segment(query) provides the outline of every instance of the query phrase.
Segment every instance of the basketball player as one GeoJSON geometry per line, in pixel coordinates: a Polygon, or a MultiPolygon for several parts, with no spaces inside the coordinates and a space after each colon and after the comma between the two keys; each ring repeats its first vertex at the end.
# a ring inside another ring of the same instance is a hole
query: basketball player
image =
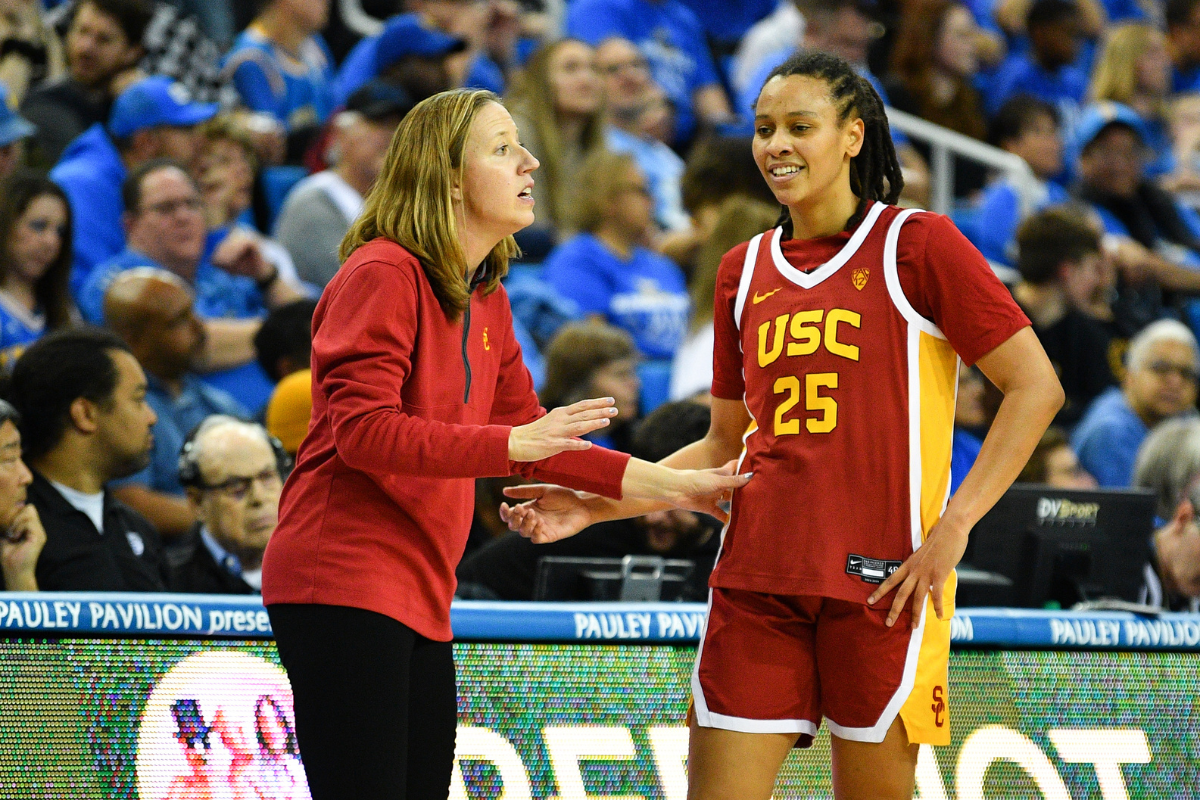
{"type": "MultiPolygon", "coordinates": [[[[740,457],[739,470],[756,476],[736,493],[712,580],[709,613],[692,682],[694,704],[689,757],[689,799],[769,799],[779,769],[792,746],[810,744],[824,718],[832,735],[832,780],[838,800],[911,798],[919,743],[949,743],[947,668],[956,565],[965,550],[968,532],[1013,481],[1064,398],[1055,373],[1021,311],[978,253],[945,216],[894,207],[903,184],[882,104],[867,82],[836,56],[810,52],[791,57],[768,77],[756,105],[754,154],[761,172],[784,207],[780,225],[726,254],[716,284],[712,427],[707,437],[663,461],[673,466],[704,467],[740,457]],[[960,362],[978,365],[1005,395],[973,470],[947,505],[956,380],[960,362]]],[[[580,496],[550,487],[519,487],[507,493],[532,501],[503,511],[511,526],[537,541],[552,541],[596,521],[646,512],[650,504],[580,496]]]]}

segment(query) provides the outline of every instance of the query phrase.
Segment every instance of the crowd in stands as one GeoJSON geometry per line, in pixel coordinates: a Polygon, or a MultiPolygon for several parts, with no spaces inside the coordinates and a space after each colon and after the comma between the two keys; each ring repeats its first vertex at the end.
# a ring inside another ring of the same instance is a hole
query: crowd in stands
{"type": "MultiPolygon", "coordinates": [[[[564,0],[380,0],[367,5],[380,24],[366,36],[329,0],[5,0],[0,3],[0,367],[5,385],[0,411],[0,561],[7,589],[253,592],[290,460],[305,434],[311,409],[310,328],[315,303],[341,263],[340,246],[382,167],[395,128],[416,102],[451,87],[487,88],[502,96],[540,168],[534,173],[537,223],[516,237],[524,253],[505,279],[521,349],[546,408],[597,395],[614,396],[620,415],[595,441],[654,460],[704,434],[712,369],[714,285],[723,254],[775,224],[781,211],[751,159],[754,101],[769,72],[800,48],[843,56],[893,107],[1021,158],[1033,179],[994,173],[968,158],[955,158],[952,219],[1006,280],[1058,370],[1068,400],[1020,479],[1067,488],[1151,488],[1159,495],[1154,604],[1183,608],[1200,596],[1200,418],[1197,414],[1200,313],[1200,0],[564,0]]],[[[479,481],[476,521],[459,577],[470,596],[528,599],[538,550],[506,531],[496,512],[505,480],[479,481]]],[[[556,548],[569,555],[658,554],[696,558],[710,570],[717,539],[709,519],[675,511],[590,531],[556,548]]],[[[961,370],[952,477],[955,487],[970,467],[998,404],[996,391],[977,370],[961,370]]],[[[908,206],[931,202],[931,146],[894,128],[908,206]]]]}

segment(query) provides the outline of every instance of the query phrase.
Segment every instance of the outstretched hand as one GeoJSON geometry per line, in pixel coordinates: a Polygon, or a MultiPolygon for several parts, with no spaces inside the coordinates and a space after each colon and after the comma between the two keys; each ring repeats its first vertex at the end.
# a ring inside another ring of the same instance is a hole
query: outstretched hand
{"type": "Polygon", "coordinates": [[[558,486],[542,484],[505,487],[503,491],[507,497],[528,501],[510,507],[506,502],[500,505],[500,518],[513,530],[537,544],[544,544],[572,536],[591,524],[592,518],[587,505],[588,496],[558,486]]]}
{"type": "Polygon", "coordinates": [[[509,436],[509,460],[520,462],[538,461],[568,450],[583,450],[591,447],[591,443],[579,437],[607,426],[617,412],[613,397],[583,400],[568,406],[556,408],[533,422],[512,429],[509,436]]]}
{"type": "Polygon", "coordinates": [[[891,627],[901,614],[906,602],[911,598],[912,602],[911,624],[914,629],[919,625],[922,608],[927,596],[932,596],[934,611],[939,619],[945,619],[943,590],[950,573],[963,557],[968,539],[968,530],[951,525],[943,518],[933,528],[922,545],[890,576],[874,591],[867,601],[872,606],[899,585],[885,624],[891,627]]]}

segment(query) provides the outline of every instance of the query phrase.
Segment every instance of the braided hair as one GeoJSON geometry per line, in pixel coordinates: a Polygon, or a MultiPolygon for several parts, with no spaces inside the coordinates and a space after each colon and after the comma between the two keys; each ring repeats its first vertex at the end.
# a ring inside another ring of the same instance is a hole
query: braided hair
{"type": "MultiPolygon", "coordinates": [[[[819,51],[798,51],[771,72],[764,83],[776,77],[806,76],[822,79],[829,88],[831,101],[837,110],[839,126],[854,114],[864,122],[864,139],[859,154],[850,160],[850,189],[859,200],[858,209],[847,223],[846,230],[853,229],[861,220],[871,200],[893,205],[900,196],[904,184],[901,169],[892,140],[883,102],[868,80],[859,75],[849,63],[836,55],[819,51]]],[[[785,237],[792,234],[790,210],[784,205],[777,226],[783,225],[785,237]]]]}

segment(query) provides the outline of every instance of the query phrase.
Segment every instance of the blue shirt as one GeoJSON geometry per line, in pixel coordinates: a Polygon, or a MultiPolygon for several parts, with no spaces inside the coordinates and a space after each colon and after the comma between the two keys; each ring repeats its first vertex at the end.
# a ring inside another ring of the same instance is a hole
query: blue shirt
{"type": "Polygon", "coordinates": [[[1084,70],[1074,65],[1067,65],[1052,73],[1045,70],[1027,54],[1015,54],[1009,56],[998,69],[985,96],[986,111],[990,115],[994,115],[1005,101],[1018,94],[1028,94],[1052,104],[1058,108],[1062,118],[1064,131],[1070,129],[1078,115],[1078,110],[1085,98],[1088,86],[1088,76],[1084,70]]]}
{"type": "Polygon", "coordinates": [[[172,397],[160,382],[148,375],[147,401],[158,417],[153,429],[154,438],[150,465],[143,470],[114,484],[120,486],[132,484],[144,486],[154,491],[174,495],[182,495],[184,490],[178,479],[178,461],[180,451],[188,433],[207,417],[213,414],[226,414],[245,419],[249,418],[246,409],[229,394],[208,385],[192,375],[186,375],[182,382],[182,390],[178,397],[172,397]]]}
{"type": "Polygon", "coordinates": [[[776,0],[741,0],[734,2],[727,0],[681,0],[684,4],[690,8],[702,25],[706,33],[716,41],[730,43],[737,43],[753,25],[773,12],[777,5],[776,0]]]}
{"type": "MultiPolygon", "coordinates": [[[[1015,261],[1015,239],[1017,228],[1023,220],[1019,193],[1015,185],[1007,180],[998,180],[987,187],[977,206],[978,210],[979,224],[972,229],[970,239],[985,257],[1002,264],[1012,266],[1015,261]]],[[[1029,209],[1029,213],[1035,213],[1048,206],[1068,202],[1069,194],[1057,183],[1046,183],[1044,196],[1029,209]]]]}
{"type": "Polygon", "coordinates": [[[65,191],[72,209],[73,259],[70,286],[73,296],[77,297],[88,276],[97,265],[120,253],[125,248],[125,238],[121,222],[124,210],[121,188],[128,172],[115,145],[102,125],[97,123],[75,139],[67,148],[60,161],[51,171],[49,177],[65,191]]]}
{"type": "Polygon", "coordinates": [[[580,233],[550,252],[544,265],[544,277],[556,291],[577,303],[582,314],[601,314],[611,323],[630,332],[642,354],[651,358],[672,358],[685,337],[690,304],[684,274],[674,262],[646,248],[635,248],[629,260],[624,262],[590,233],[580,233]]]}
{"type": "Polygon", "coordinates": [[[611,36],[621,36],[633,42],[647,59],[654,79],[662,88],[676,109],[676,141],[687,141],[697,125],[691,97],[700,88],[720,83],[710,54],[702,25],[693,12],[678,0],[575,0],[568,5],[565,26],[566,35],[583,40],[594,46],[611,36]]]}
{"type": "Polygon", "coordinates": [[[1147,428],[1130,406],[1120,387],[1112,387],[1097,397],[1081,419],[1071,438],[1071,446],[1076,452],[1082,466],[1095,477],[1102,487],[1125,488],[1131,486],[1133,470],[1138,450],[1148,432],[1147,428]]]}
{"type": "Polygon", "coordinates": [[[952,441],[951,484],[950,490],[951,496],[955,493],[977,458],[983,443],[979,438],[968,432],[955,427],[953,433],[952,441]]]}
{"type": "MultiPolygon", "coordinates": [[[[231,318],[240,319],[264,316],[266,311],[262,296],[253,280],[242,276],[231,275],[215,267],[206,257],[198,266],[192,286],[195,293],[195,312],[200,318],[231,318]]],[[[78,303],[82,315],[89,323],[104,325],[103,303],[104,293],[118,274],[136,267],[163,267],[146,256],[132,249],[126,249],[117,256],[103,263],[92,272],[79,294],[78,303]]]]}
{"type": "MultiPolygon", "coordinates": [[[[334,84],[335,103],[337,107],[343,106],[353,92],[377,76],[376,63],[376,52],[379,35],[362,38],[348,53],[338,69],[334,84]]],[[[503,96],[506,86],[503,72],[497,63],[480,52],[472,61],[464,79],[463,88],[477,88],[489,90],[503,96]]]]}
{"type": "Polygon", "coordinates": [[[40,338],[45,332],[45,319],[43,314],[39,312],[31,313],[0,292],[0,372],[9,372],[16,361],[28,346],[40,338]]]}
{"type": "Polygon", "coordinates": [[[252,26],[239,35],[223,63],[224,72],[230,75],[233,84],[245,104],[253,110],[271,114],[290,130],[324,123],[334,110],[334,82],[333,59],[326,45],[318,34],[308,38],[296,54],[289,54],[270,40],[259,30],[252,26]]]}

